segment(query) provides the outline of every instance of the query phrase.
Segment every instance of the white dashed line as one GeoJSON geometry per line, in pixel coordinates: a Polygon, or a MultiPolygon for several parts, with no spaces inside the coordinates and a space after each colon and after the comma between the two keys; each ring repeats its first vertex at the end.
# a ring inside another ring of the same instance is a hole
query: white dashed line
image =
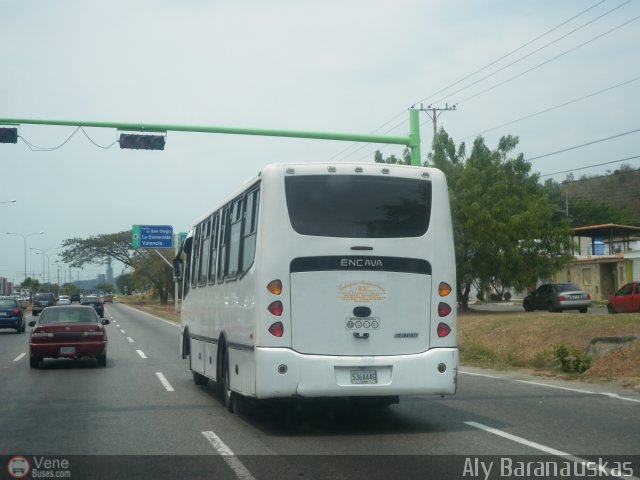
{"type": "Polygon", "coordinates": [[[141,358],[143,359],[147,359],[147,357],[142,350],[136,350],[136,351],[141,358]]]}
{"type": "Polygon", "coordinates": [[[598,470],[602,476],[610,476],[636,480],[640,480],[636,477],[625,475],[620,475],[608,468],[591,461],[589,461],[573,455],[526,439],[476,422],[468,421],[465,424],[482,430],[515,442],[552,455],[561,457],[573,462],[588,466],[590,471],[598,470]]]}
{"type": "Polygon", "coordinates": [[[21,354],[12,361],[17,362],[21,360],[26,354],[27,353],[23,353],[21,354]]]}
{"type": "Polygon", "coordinates": [[[134,340],[130,337],[126,337],[127,339],[130,343],[134,343],[134,340]]]}
{"type": "Polygon", "coordinates": [[[164,375],[160,372],[156,372],[155,374],[167,391],[171,392],[175,391],[171,384],[168,381],[164,375]]]}
{"type": "Polygon", "coordinates": [[[126,333],[125,330],[121,329],[120,328],[121,333],[125,334],[126,333]]]}
{"type": "Polygon", "coordinates": [[[223,459],[233,471],[238,479],[245,480],[254,480],[254,478],[250,472],[227,445],[212,431],[203,431],[202,433],[214,448],[223,458],[223,459]]]}

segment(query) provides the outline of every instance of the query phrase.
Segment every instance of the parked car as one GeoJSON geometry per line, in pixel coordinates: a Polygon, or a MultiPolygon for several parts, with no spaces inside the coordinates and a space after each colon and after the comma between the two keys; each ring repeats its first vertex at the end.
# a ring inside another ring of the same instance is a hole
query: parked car
{"type": "Polygon", "coordinates": [[[86,296],[82,298],[81,303],[83,305],[87,305],[92,306],[101,318],[104,316],[104,306],[102,300],[97,296],[86,296]]]}
{"type": "Polygon", "coordinates": [[[17,333],[25,333],[25,322],[23,310],[20,301],[12,297],[0,297],[0,328],[11,328],[15,329],[17,333]]]}
{"type": "Polygon", "coordinates": [[[32,315],[38,315],[44,308],[56,305],[56,296],[52,293],[38,293],[33,297],[32,302],[32,315]]]}
{"type": "Polygon", "coordinates": [[[627,284],[622,287],[613,295],[609,296],[608,300],[607,309],[609,313],[640,312],[640,281],[635,281],[627,284]]]}
{"type": "Polygon", "coordinates": [[[526,296],[523,301],[524,311],[545,310],[552,312],[567,310],[577,310],[581,313],[586,313],[592,302],[589,294],[576,285],[571,283],[549,283],[542,285],[534,292],[526,296]]]}
{"type": "Polygon", "coordinates": [[[97,359],[98,366],[106,366],[107,342],[107,334],[105,326],[110,323],[108,319],[100,319],[94,308],[89,306],[73,305],[66,306],[56,306],[45,308],[37,320],[28,323],[33,328],[29,337],[30,367],[36,369],[44,358],[74,358],[93,357],[97,359]]]}

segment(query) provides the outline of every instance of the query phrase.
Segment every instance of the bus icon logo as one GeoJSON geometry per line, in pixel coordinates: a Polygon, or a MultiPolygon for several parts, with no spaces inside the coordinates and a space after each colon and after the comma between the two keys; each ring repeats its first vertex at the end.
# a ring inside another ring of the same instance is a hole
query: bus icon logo
{"type": "Polygon", "coordinates": [[[18,479],[22,479],[27,477],[31,470],[29,462],[26,457],[19,456],[15,456],[10,458],[7,465],[7,470],[11,478],[18,479]]]}

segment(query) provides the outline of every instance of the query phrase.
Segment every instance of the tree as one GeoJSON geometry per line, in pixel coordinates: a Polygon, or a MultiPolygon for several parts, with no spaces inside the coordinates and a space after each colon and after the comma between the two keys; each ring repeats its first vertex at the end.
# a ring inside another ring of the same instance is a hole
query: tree
{"type": "Polygon", "coordinates": [[[168,303],[168,294],[173,290],[167,286],[173,282],[172,268],[160,257],[171,260],[173,253],[173,249],[143,250],[135,250],[131,248],[132,233],[130,230],[111,234],[103,234],[89,237],[85,239],[79,238],[73,238],[62,241],[62,245],[64,249],[61,255],[64,262],[75,268],[80,268],[86,264],[105,264],[111,257],[134,269],[135,277],[139,280],[143,279],[158,292],[162,304],[168,303]],[[165,251],[159,255],[155,252],[165,251]]]}
{"type": "Polygon", "coordinates": [[[410,165],[411,163],[410,152],[408,148],[405,148],[401,159],[398,158],[393,154],[385,159],[382,154],[378,149],[374,154],[374,160],[376,163],[397,164],[410,165]]]}
{"type": "Polygon", "coordinates": [[[563,267],[570,258],[565,252],[570,251],[570,227],[565,219],[555,215],[556,208],[538,182],[538,176],[529,174],[531,166],[520,153],[516,158],[508,158],[509,153],[517,146],[518,138],[511,136],[501,137],[497,149],[492,151],[486,146],[482,137],[475,139],[470,157],[466,160],[464,143],[458,149],[442,128],[435,139],[433,153],[428,157],[431,163],[444,171],[448,179],[456,248],[456,265],[458,288],[462,307],[467,308],[471,282],[493,286],[500,295],[508,288],[523,289],[538,279],[547,277],[563,267]]]}

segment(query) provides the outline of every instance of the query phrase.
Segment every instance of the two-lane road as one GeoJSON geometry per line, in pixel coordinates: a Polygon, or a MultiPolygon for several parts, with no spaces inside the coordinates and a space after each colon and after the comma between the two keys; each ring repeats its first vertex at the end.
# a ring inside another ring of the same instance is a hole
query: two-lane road
{"type": "MultiPolygon", "coordinates": [[[[0,455],[8,456],[71,458],[73,479],[90,470],[93,478],[126,478],[134,470],[143,478],[395,478],[485,478],[475,466],[483,459],[542,455],[557,461],[580,461],[594,456],[637,455],[640,451],[640,395],[631,391],[466,368],[459,375],[459,391],[454,397],[409,397],[389,409],[364,411],[341,402],[305,402],[296,404],[263,402],[244,415],[230,415],[223,406],[214,383],[202,388],[194,385],[185,360],[178,357],[179,326],[120,304],[107,305],[106,316],[110,318],[107,366],[101,369],[92,361],[45,360],[39,369],[28,368],[27,335],[0,329],[0,455]]],[[[0,464],[0,479],[7,469],[0,464]]],[[[495,468],[488,478],[498,478],[495,468]]]]}

